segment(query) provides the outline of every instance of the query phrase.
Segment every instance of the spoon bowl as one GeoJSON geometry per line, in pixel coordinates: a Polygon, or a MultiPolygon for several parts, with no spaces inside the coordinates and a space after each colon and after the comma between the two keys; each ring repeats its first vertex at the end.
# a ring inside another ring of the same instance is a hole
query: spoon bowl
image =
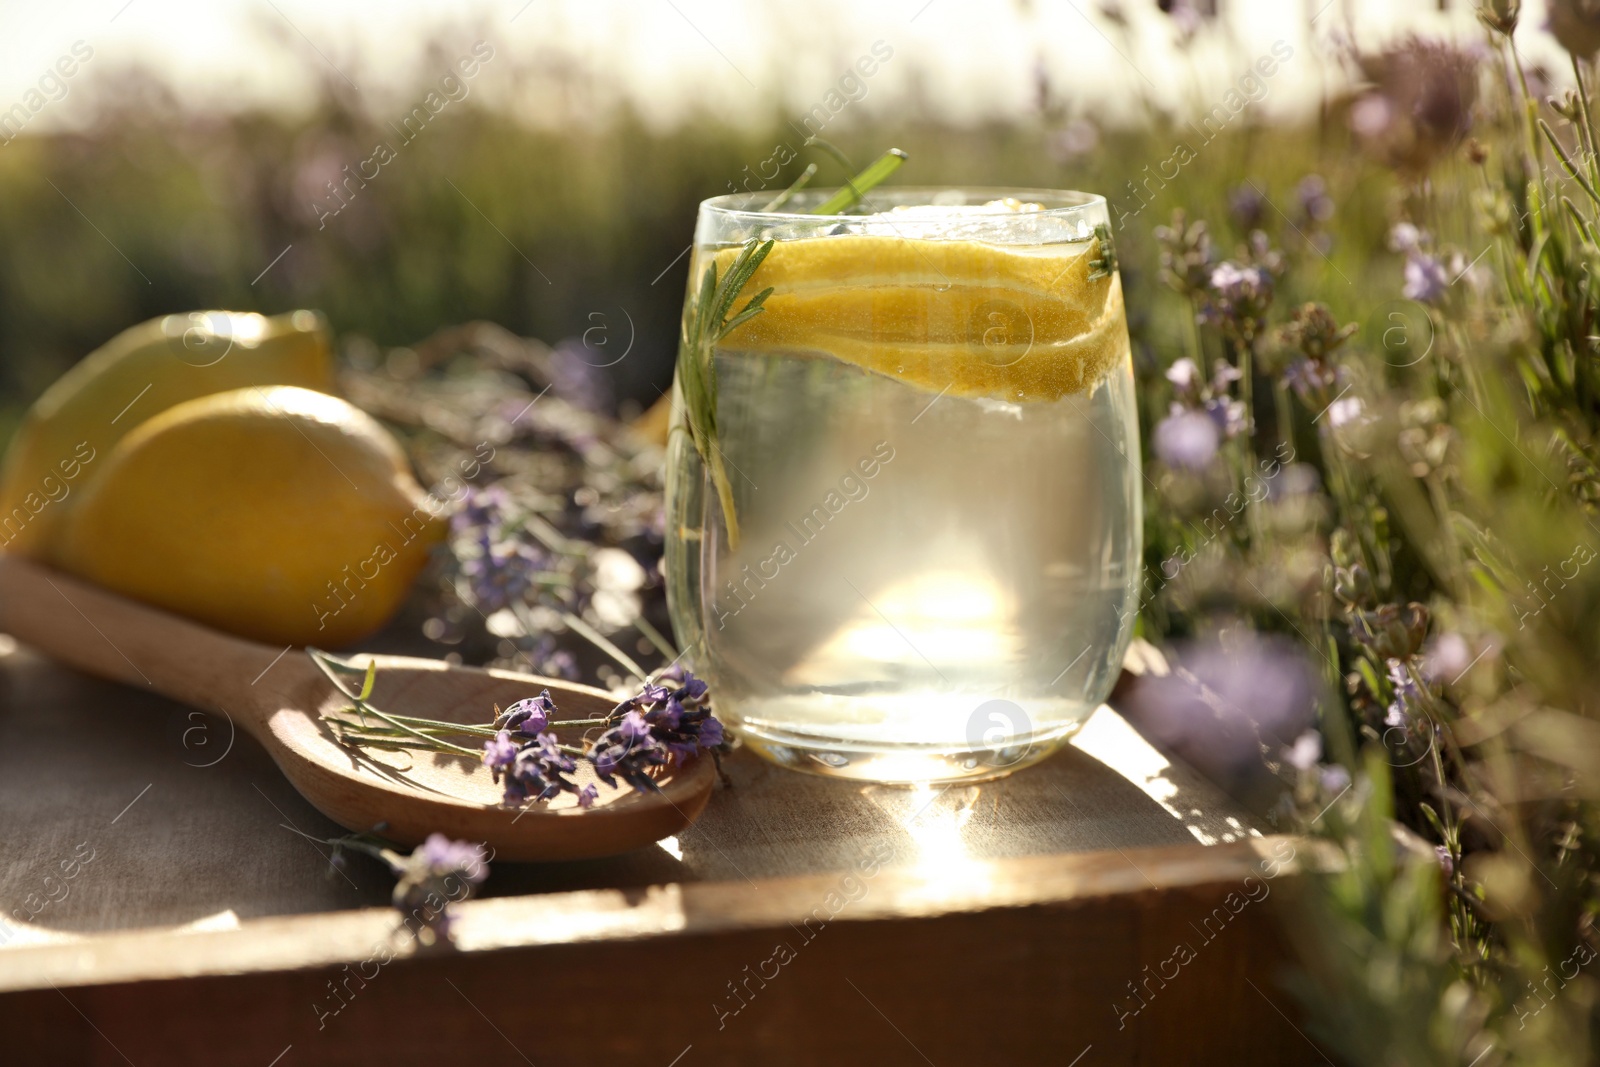
{"type": "MultiPolygon", "coordinates": [[[[13,555],[0,554],[0,630],[71,666],[101,677],[148,689],[226,717],[261,743],[296,789],[321,812],[351,831],[373,831],[404,844],[417,844],[432,832],[489,845],[495,858],[517,861],[581,859],[618,854],[680,832],[706,807],[716,775],[710,758],[668,763],[656,780],[660,792],[642,793],[600,785],[596,806],[582,811],[569,793],[519,810],[499,806],[501,791],[480,761],[451,754],[354,746],[339,742],[324,716],[338,711],[355,718],[352,703],[298,648],[277,649],[247,641],[127,599],[13,555]]],[[[602,690],[553,679],[400,656],[360,656],[355,664],[377,661],[376,683],[369,703],[393,714],[486,726],[497,703],[502,708],[547,688],[564,718],[603,717],[616,703],[602,690]]],[[[582,785],[594,780],[592,768],[583,762],[574,778],[582,785]]],[[[556,728],[563,741],[576,741],[584,731],[564,732],[556,728]]]]}

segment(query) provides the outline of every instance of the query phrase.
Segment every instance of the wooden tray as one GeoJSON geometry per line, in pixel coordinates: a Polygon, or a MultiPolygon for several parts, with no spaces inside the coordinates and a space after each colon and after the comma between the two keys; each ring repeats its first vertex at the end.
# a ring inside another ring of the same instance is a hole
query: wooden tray
{"type": "Polygon", "coordinates": [[[1104,1064],[1323,1063],[1276,981],[1285,955],[1272,912],[1292,880],[1296,841],[1258,835],[1215,787],[1150,747],[1110,709],[1100,709],[1067,752],[1000,782],[940,789],[867,787],[791,773],[739,753],[729,764],[736,788],[718,791],[700,822],[679,837],[616,859],[554,865],[497,863],[482,898],[457,907],[454,945],[421,946],[386,903],[392,879],[362,858],[333,874],[322,849],[282,827],[328,836],[340,832],[294,793],[259,747],[220,719],[136,690],[89,680],[0,640],[0,1049],[0,1062],[24,1064],[245,1064],[261,1067],[356,1063],[707,1064],[1104,1064]]]}

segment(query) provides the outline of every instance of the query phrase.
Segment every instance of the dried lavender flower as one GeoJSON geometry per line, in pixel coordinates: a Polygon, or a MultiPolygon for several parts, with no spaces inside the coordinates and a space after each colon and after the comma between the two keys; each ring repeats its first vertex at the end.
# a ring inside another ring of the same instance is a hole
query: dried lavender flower
{"type": "Polygon", "coordinates": [[[606,784],[616,786],[615,778],[619,777],[641,792],[659,791],[649,770],[667,763],[667,750],[653,735],[649,724],[638,710],[626,712],[618,725],[608,730],[595,742],[590,758],[597,774],[606,784]]]}
{"type": "Polygon", "coordinates": [[[545,730],[551,718],[557,711],[548,689],[544,689],[537,697],[523,699],[513,704],[497,717],[493,727],[502,731],[515,730],[528,736],[534,736],[545,730]]]}
{"type": "Polygon", "coordinates": [[[396,857],[389,860],[391,867],[399,877],[392,896],[394,906],[409,915],[423,914],[427,925],[441,936],[447,936],[449,920],[446,904],[468,898],[487,876],[488,870],[481,846],[453,840],[435,832],[403,859],[396,857]]]}

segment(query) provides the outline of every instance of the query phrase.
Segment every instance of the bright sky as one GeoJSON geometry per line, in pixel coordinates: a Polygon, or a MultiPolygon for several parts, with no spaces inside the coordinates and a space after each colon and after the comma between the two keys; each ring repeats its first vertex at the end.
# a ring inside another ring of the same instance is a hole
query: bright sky
{"type": "MultiPolygon", "coordinates": [[[[786,112],[802,113],[836,85],[847,68],[880,41],[894,53],[867,82],[862,110],[883,110],[919,88],[954,122],[1023,113],[1032,107],[1039,69],[1087,114],[1102,117],[1128,111],[1136,93],[1213,105],[1248,64],[1282,38],[1297,56],[1272,80],[1267,108],[1293,108],[1315,100],[1326,73],[1308,47],[1308,19],[1319,39],[1354,25],[1367,41],[1412,28],[1474,35],[1471,0],[1449,0],[1450,14],[1437,14],[1437,0],[1223,0],[1227,32],[1205,35],[1197,79],[1173,59],[1171,24],[1154,12],[1155,0],[1121,0],[1136,17],[1131,43],[1097,12],[1102,0],[456,0],[446,5],[426,0],[0,0],[0,112],[46,78],[46,88],[60,95],[46,72],[79,41],[94,54],[66,83],[66,97],[39,111],[39,128],[71,122],[86,93],[73,91],[116,68],[138,63],[162,71],[185,98],[226,105],[261,103],[293,109],[310,101],[316,71],[354,86],[377,113],[391,113],[429,46],[460,57],[480,38],[497,50],[471,90],[536,122],[551,112],[552,81],[539,72],[564,68],[576,71],[581,108],[628,97],[654,120],[668,124],[699,107],[736,120],[765,118],[762,101],[781,91],[786,112]]],[[[1525,56],[1550,56],[1539,0],[1530,0],[1519,37],[1525,56]]]]}

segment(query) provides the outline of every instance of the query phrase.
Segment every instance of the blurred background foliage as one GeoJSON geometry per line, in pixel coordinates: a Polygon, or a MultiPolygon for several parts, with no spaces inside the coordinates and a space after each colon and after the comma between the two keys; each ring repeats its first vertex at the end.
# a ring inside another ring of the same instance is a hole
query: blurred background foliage
{"type": "MultiPolygon", "coordinates": [[[[72,363],[127,325],[161,314],[210,306],[270,312],[311,305],[327,312],[340,334],[360,334],[386,346],[410,344],[444,325],[482,318],[551,343],[587,335],[595,363],[608,363],[633,337],[630,355],[609,369],[619,399],[648,406],[669,383],[696,204],[733,188],[782,188],[811,160],[822,167],[817,182],[836,183],[844,174],[826,154],[810,149],[774,101],[768,123],[723,123],[708,115],[682,129],[656,130],[622,104],[598,122],[556,129],[538,128],[469,100],[451,104],[319,228],[317,204],[336,205],[326,184],[371,155],[376,141],[397,142],[384,117],[367,114],[337,77],[307,67],[323,89],[310,114],[205,112],[148,71],[122,70],[83,89],[94,94],[91,121],[72,133],[19,137],[0,152],[0,441],[29,402],[72,363]],[[765,184],[758,173],[780,143],[801,155],[765,184]]],[[[1389,223],[1385,176],[1337,165],[1348,158],[1348,135],[1339,124],[1320,120],[1290,127],[1255,126],[1248,110],[1209,143],[1170,120],[1132,129],[1100,129],[1043,82],[1035,115],[1013,123],[963,127],[942,124],[926,102],[877,125],[846,114],[826,133],[857,163],[893,144],[911,154],[901,183],[1069,187],[1102,192],[1127,219],[1117,233],[1137,343],[1152,354],[1172,346],[1171,300],[1157,285],[1150,232],[1178,203],[1222,205],[1245,177],[1287,210],[1296,184],[1314,170],[1325,174],[1341,201],[1340,240],[1331,261],[1361,285],[1329,287],[1329,297],[1352,315],[1391,296],[1399,281],[1394,262],[1369,263],[1389,223]],[[1179,141],[1193,143],[1197,157],[1170,183],[1159,177],[1179,141]]],[[[1287,223],[1269,211],[1261,223],[1276,230],[1287,223]]],[[[1299,280],[1309,291],[1323,280],[1314,274],[1299,280]]]]}

